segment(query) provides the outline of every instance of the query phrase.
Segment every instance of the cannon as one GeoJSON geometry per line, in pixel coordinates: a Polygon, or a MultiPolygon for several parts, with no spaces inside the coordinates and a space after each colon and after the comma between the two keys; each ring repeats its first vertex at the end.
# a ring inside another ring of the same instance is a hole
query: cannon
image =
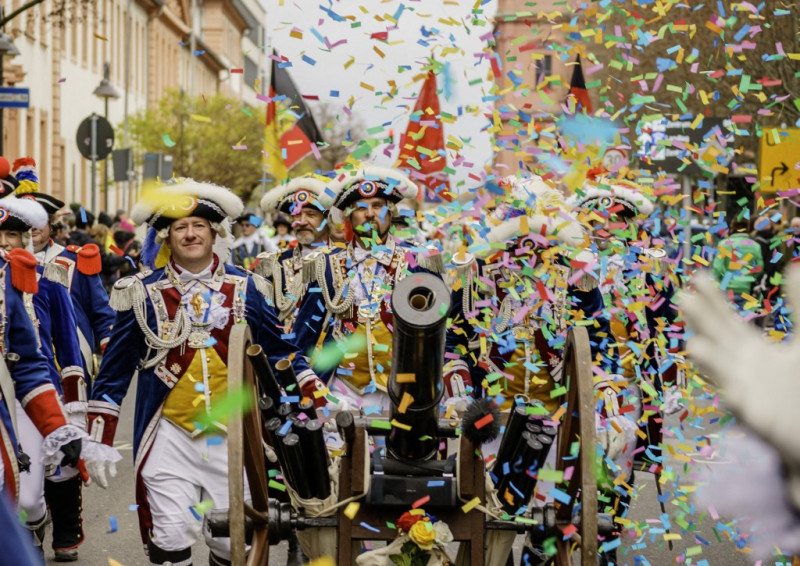
{"type": "MultiPolygon", "coordinates": [[[[219,510],[208,520],[213,536],[231,536],[234,566],[268,564],[268,546],[288,537],[292,529],[302,532],[325,529],[335,534],[331,547],[339,565],[353,564],[362,540],[393,540],[398,532],[386,526],[419,500],[450,527],[454,540],[461,543],[457,564],[488,564],[487,545],[496,547],[499,533],[527,533],[534,542],[553,536],[557,542],[556,565],[572,564],[571,552],[580,545],[582,566],[597,564],[597,533],[611,533],[614,524],[607,516],[598,519],[596,481],[593,475],[594,441],[594,410],[589,341],[585,328],[573,328],[568,334],[564,357],[565,409],[562,413],[557,434],[545,424],[532,423],[526,414],[511,415],[506,426],[506,444],[501,451],[509,462],[522,457],[523,465],[540,457],[549,441],[557,452],[557,469],[572,468],[569,481],[558,486],[569,499],[532,510],[523,522],[510,513],[502,519],[475,510],[464,512],[461,506],[474,500],[487,501],[487,472],[475,443],[460,433],[461,420],[440,418],[440,403],[443,393],[444,333],[450,301],[450,290],[436,275],[413,273],[399,282],[391,297],[394,314],[393,361],[388,386],[392,413],[386,418],[369,418],[349,412],[340,412],[325,426],[338,429],[345,444],[338,465],[338,493],[327,493],[328,454],[321,440],[323,423],[291,392],[290,364],[279,364],[275,376],[263,375],[270,369],[264,357],[245,364],[249,333],[242,333],[238,325],[232,333],[229,363],[234,364],[253,391],[252,411],[244,411],[243,422],[231,417],[228,434],[231,457],[231,510],[219,510]],[[268,439],[281,463],[287,483],[302,496],[359,502],[358,514],[352,519],[343,504],[324,517],[267,498],[261,437],[268,439]],[[438,453],[441,440],[458,437],[458,452],[443,460],[438,453]],[[253,498],[252,503],[242,502],[243,475],[236,471],[246,468],[253,498]],[[300,475],[313,468],[315,478],[293,479],[299,468],[300,475]],[[386,445],[370,454],[368,438],[386,445]],[[566,540],[562,532],[572,524],[574,534],[566,540]],[[249,555],[244,555],[245,541],[252,545],[249,555]],[[573,513],[578,502],[582,511],[573,513]]],[[[264,355],[253,348],[250,360],[264,355]]],[[[529,482],[524,492],[534,488],[529,482]]]]}

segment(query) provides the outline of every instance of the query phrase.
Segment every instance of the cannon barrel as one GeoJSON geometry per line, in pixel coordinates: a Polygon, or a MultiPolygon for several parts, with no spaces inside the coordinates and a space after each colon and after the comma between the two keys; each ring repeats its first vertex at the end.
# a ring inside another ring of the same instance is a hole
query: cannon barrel
{"type": "Polygon", "coordinates": [[[386,440],[389,455],[394,458],[420,461],[435,458],[438,448],[438,419],[439,403],[444,393],[442,371],[444,356],[446,324],[450,303],[450,291],[441,279],[429,273],[414,273],[399,281],[392,293],[393,326],[392,366],[388,384],[388,392],[391,402],[391,415],[394,425],[386,440]]]}
{"type": "Polygon", "coordinates": [[[283,392],[271,368],[267,358],[261,346],[257,344],[253,344],[246,349],[247,356],[252,366],[259,385],[262,392],[272,399],[275,406],[280,405],[283,392]]]}
{"type": "MultiPolygon", "coordinates": [[[[300,396],[299,388],[297,385],[297,381],[295,372],[290,360],[285,358],[278,361],[275,366],[275,369],[277,373],[278,382],[288,391],[293,384],[291,396],[294,397],[300,396]]],[[[299,403],[299,398],[297,402],[291,403],[296,407],[299,403]]]]}

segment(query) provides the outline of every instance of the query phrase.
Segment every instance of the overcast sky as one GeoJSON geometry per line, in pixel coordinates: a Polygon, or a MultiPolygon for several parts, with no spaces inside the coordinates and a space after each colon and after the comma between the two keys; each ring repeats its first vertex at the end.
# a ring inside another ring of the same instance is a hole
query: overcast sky
{"type": "MultiPolygon", "coordinates": [[[[266,0],[267,24],[270,46],[293,62],[289,72],[302,95],[317,95],[321,102],[332,104],[340,111],[353,99],[350,111],[361,119],[367,130],[383,126],[383,131],[372,131],[368,137],[382,139],[392,128],[396,141],[406,127],[422,81],[413,81],[432,52],[438,61],[449,64],[446,83],[442,73],[439,77],[439,88],[446,87],[449,97],[440,96],[442,111],[458,117],[454,124],[445,124],[445,136],[456,136],[464,142],[464,162],[456,166],[456,181],[462,184],[461,190],[472,188],[478,183],[468,178],[470,171],[479,176],[482,167],[492,159],[490,136],[485,130],[488,122],[484,114],[493,110],[493,102],[483,98],[489,96],[488,63],[484,56],[488,36],[492,31],[492,23],[486,20],[496,12],[496,0],[347,0],[331,3],[325,0],[266,0]],[[397,93],[391,100],[384,100],[392,88],[389,81],[395,81],[397,93]],[[389,31],[386,40],[371,38],[373,34],[389,31]],[[473,18],[473,7],[483,12],[473,18]]],[[[391,166],[397,155],[397,148],[385,155],[383,145],[373,155],[374,162],[391,166]]]]}

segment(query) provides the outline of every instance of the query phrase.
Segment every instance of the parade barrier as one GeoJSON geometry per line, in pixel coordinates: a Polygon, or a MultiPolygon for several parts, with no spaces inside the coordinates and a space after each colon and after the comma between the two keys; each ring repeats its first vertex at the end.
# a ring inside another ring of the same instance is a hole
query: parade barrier
{"type": "MultiPolygon", "coordinates": [[[[238,325],[232,330],[229,354],[231,389],[241,383],[253,393],[251,410],[245,407],[243,418],[230,417],[229,434],[231,509],[214,511],[209,518],[210,533],[217,537],[231,536],[233,566],[268,565],[268,545],[287,539],[294,529],[309,559],[330,555],[341,565],[383,563],[379,551],[373,558],[361,553],[363,541],[397,541],[398,531],[387,526],[413,506],[423,506],[448,526],[455,542],[461,542],[455,564],[504,566],[516,534],[527,534],[535,544],[550,538],[556,541],[555,565],[572,564],[572,553],[579,547],[582,566],[597,565],[598,536],[597,483],[592,469],[596,451],[593,386],[588,332],[579,326],[568,332],[564,362],[565,403],[558,428],[533,420],[524,407],[511,412],[492,473],[487,472],[479,448],[480,438],[459,430],[466,420],[439,418],[443,389],[444,336],[451,292],[439,278],[429,274],[413,274],[400,281],[393,291],[393,366],[387,386],[392,407],[389,421],[340,412],[333,421],[344,443],[341,455],[331,461],[323,440],[323,424],[310,409],[281,389],[293,376],[285,374],[291,364],[278,363],[276,379],[258,346],[251,346],[248,328],[238,325]],[[542,463],[552,443],[557,451],[557,467],[566,480],[556,486],[562,496],[544,507],[527,507],[537,479],[524,472],[536,462],[542,463]],[[268,499],[264,452],[273,452],[280,464],[292,504],[268,499]],[[458,437],[457,453],[442,460],[439,450],[441,440],[458,437]],[[252,503],[242,500],[244,477],[251,487],[252,503]],[[521,504],[526,506],[520,518],[516,514],[521,504]],[[369,441],[377,446],[370,456],[369,441]],[[262,432],[271,447],[263,446],[262,432]]],[[[604,516],[599,523],[604,535],[612,532],[614,523],[604,516]]]]}

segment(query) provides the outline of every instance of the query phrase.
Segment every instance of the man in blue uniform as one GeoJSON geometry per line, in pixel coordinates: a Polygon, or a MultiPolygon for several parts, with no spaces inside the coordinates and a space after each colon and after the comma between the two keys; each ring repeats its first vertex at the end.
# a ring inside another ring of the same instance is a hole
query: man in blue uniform
{"type": "MultiPolygon", "coordinates": [[[[134,422],[134,450],[137,499],[141,533],[152,564],[191,565],[191,546],[200,538],[203,525],[194,514],[203,515],[209,499],[217,509],[229,507],[226,424],[213,417],[215,407],[227,392],[228,338],[233,324],[249,323],[254,343],[261,345],[272,363],[290,358],[299,379],[317,379],[297,349],[282,339],[276,314],[265,299],[266,281],[224,263],[214,250],[215,240],[227,237],[231,220],[242,214],[242,201],[228,189],[188,179],[179,179],[146,193],[131,213],[133,221],[150,225],[147,252],[143,254],[155,269],[119,280],[112,291],[111,305],[117,312],[114,328],[91,394],[89,406],[90,435],[110,446],[113,441],[121,403],[135,374],[139,376],[134,422]]],[[[226,564],[230,554],[229,539],[214,539],[205,531],[212,565],[226,564]]],[[[97,463],[88,470],[102,486],[107,483],[105,467],[97,463]]]]}
{"type": "MultiPolygon", "coordinates": [[[[39,334],[39,346],[48,361],[51,381],[60,394],[70,423],[85,431],[87,403],[86,382],[73,309],[67,286],[67,269],[56,262],[37,266],[39,281],[37,293],[26,298],[31,316],[39,334]]],[[[46,471],[39,461],[33,461],[29,471],[21,476],[19,507],[25,512],[37,546],[42,547],[48,506],[53,517],[54,533],[53,546],[57,561],[77,561],[77,548],[83,541],[81,509],[81,481],[77,467],[67,467],[46,471]],[[62,497],[52,497],[54,490],[45,487],[56,483],[55,492],[62,497]]],[[[15,167],[20,185],[14,193],[20,198],[0,201],[0,208],[12,204],[27,229],[23,231],[14,231],[13,238],[7,230],[4,238],[11,249],[24,247],[30,243],[32,227],[41,228],[48,223],[48,212],[33,199],[25,198],[38,189],[34,168],[16,168],[21,160],[16,160],[15,167]]],[[[20,421],[20,437],[27,450],[37,451],[42,439],[29,419],[22,417],[20,421]]]]}
{"type": "MultiPolygon", "coordinates": [[[[0,482],[15,503],[19,494],[20,471],[28,471],[31,466],[47,466],[51,465],[76,466],[81,452],[82,431],[68,424],[55,386],[51,380],[47,360],[39,349],[39,340],[32,322],[33,302],[30,296],[38,291],[35,257],[22,248],[24,236],[38,215],[39,220],[46,222],[46,214],[34,203],[19,200],[11,195],[18,184],[9,172],[10,166],[5,158],[0,158],[0,273],[0,355],[0,453],[0,482]],[[36,437],[24,455],[19,448],[26,439],[20,439],[20,430],[26,427],[24,419],[29,419],[29,424],[36,437]]],[[[74,364],[67,373],[77,375],[74,364]]]]}
{"type": "MultiPolygon", "coordinates": [[[[350,356],[337,368],[330,368],[325,375],[333,397],[353,408],[376,407],[381,411],[389,410],[389,403],[386,388],[390,371],[392,332],[391,292],[397,282],[411,272],[430,271],[442,273],[441,257],[437,251],[396,241],[390,233],[391,223],[398,202],[404,198],[415,199],[419,189],[407,176],[396,170],[370,165],[339,173],[333,212],[343,218],[347,245],[333,245],[327,250],[313,253],[306,259],[312,278],[306,299],[301,305],[294,326],[298,346],[306,353],[316,350],[333,340],[342,341],[354,335],[362,335],[366,344],[364,350],[350,356]],[[330,379],[335,370],[335,379],[330,379]]],[[[326,404],[326,391],[312,391],[319,381],[300,382],[305,395],[316,400],[318,406],[326,404]]]]}
{"type": "MultiPolygon", "coordinates": [[[[103,335],[103,345],[107,340],[114,314],[107,303],[107,295],[99,277],[99,251],[94,244],[71,251],[50,241],[49,234],[56,214],[64,205],[63,201],[39,192],[39,182],[35,161],[29,157],[14,160],[13,173],[19,183],[15,193],[20,200],[33,201],[47,215],[42,225],[32,225],[31,238],[41,275],[40,289],[33,299],[43,352],[50,362],[52,380],[62,394],[69,421],[86,430],[87,389],[93,368],[94,332],[92,320],[97,321],[97,332],[103,335]],[[95,257],[98,269],[93,275],[90,267],[95,257]],[[94,314],[93,320],[86,312],[94,314]]],[[[82,479],[75,468],[62,468],[59,473],[46,476],[44,484],[44,500],[42,498],[40,481],[23,482],[23,488],[30,484],[33,491],[24,489],[20,507],[28,511],[28,518],[42,516],[37,509],[46,501],[53,523],[53,548],[57,561],[75,561],[78,557],[78,548],[84,539],[82,524],[82,479]],[[26,490],[31,495],[24,498],[26,490]]]]}
{"type": "Polygon", "coordinates": [[[38,177],[34,160],[30,157],[17,159],[14,163],[15,175],[21,183],[15,194],[21,198],[32,198],[42,206],[49,215],[50,221],[43,228],[34,227],[31,232],[34,253],[40,264],[57,263],[67,268],[67,285],[72,300],[79,333],[80,344],[86,378],[89,383],[95,371],[94,354],[103,350],[109,338],[114,318],[114,314],[108,303],[108,297],[100,277],[102,265],[100,251],[97,245],[92,243],[81,246],[70,245],[65,247],[54,242],[51,238],[51,227],[55,223],[57,213],[65,206],[64,202],[39,190],[38,177]]]}
{"type": "Polygon", "coordinates": [[[328,211],[335,195],[330,187],[332,179],[320,175],[311,174],[293,179],[285,186],[273,189],[262,198],[261,205],[265,215],[270,214],[281,213],[291,217],[297,244],[281,252],[265,252],[259,255],[255,270],[271,283],[273,293],[272,300],[281,321],[290,329],[298,306],[304,295],[308,282],[304,276],[303,262],[311,253],[327,245],[330,229],[328,222],[328,211]]]}

